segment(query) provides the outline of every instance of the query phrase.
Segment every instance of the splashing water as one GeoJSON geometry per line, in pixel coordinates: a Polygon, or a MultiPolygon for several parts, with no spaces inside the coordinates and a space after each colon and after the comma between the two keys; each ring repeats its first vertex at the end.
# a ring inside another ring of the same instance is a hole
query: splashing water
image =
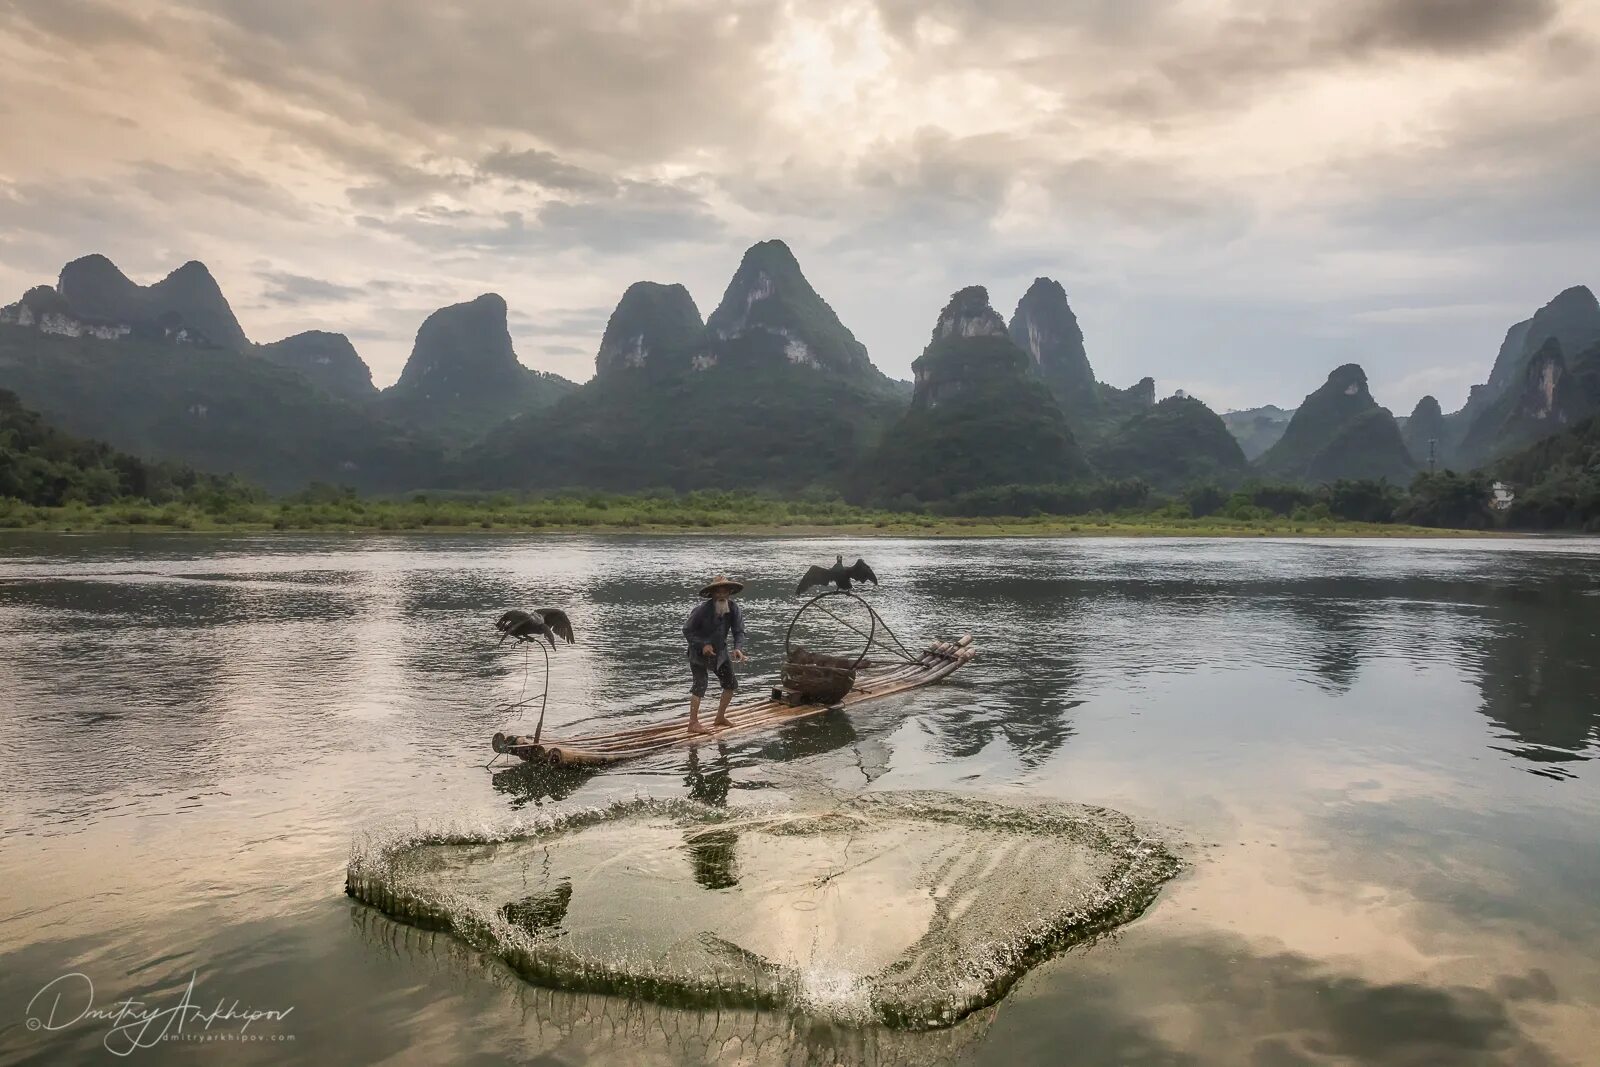
{"type": "Polygon", "coordinates": [[[1065,805],[1012,807],[943,792],[868,793],[828,806],[731,811],[680,801],[634,800],[499,829],[390,835],[358,843],[348,868],[347,892],[402,921],[453,932],[542,986],[644,997],[677,1006],[785,1008],[837,1022],[923,1029],[948,1026],[976,1008],[994,1002],[1039,958],[1137,917],[1179,865],[1162,845],[1144,836],[1128,818],[1108,809],[1065,805]]]}

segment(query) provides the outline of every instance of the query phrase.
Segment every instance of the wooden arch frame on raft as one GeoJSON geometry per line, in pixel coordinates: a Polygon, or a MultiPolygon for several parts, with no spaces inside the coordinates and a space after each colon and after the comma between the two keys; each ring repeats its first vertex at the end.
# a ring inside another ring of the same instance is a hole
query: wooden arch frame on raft
{"type": "MultiPolygon", "coordinates": [[[[872,605],[859,595],[847,590],[834,589],[826,591],[813,597],[798,608],[785,633],[785,660],[787,661],[794,651],[793,637],[796,626],[807,611],[827,598],[846,597],[856,601],[868,610],[870,621],[865,645],[850,667],[852,671],[861,666],[871,649],[881,619],[872,605]]],[[[849,626],[825,608],[819,608],[823,613],[844,625],[849,626]]]]}

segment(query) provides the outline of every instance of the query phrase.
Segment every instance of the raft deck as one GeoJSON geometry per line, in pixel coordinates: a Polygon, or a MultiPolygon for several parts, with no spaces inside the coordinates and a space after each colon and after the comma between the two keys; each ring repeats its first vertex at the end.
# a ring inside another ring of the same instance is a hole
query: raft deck
{"type": "MultiPolygon", "coordinates": [[[[514,755],[528,762],[542,762],[554,765],[602,765],[618,763],[707,740],[742,736],[772,729],[843,707],[849,707],[916,689],[941,680],[969,662],[977,654],[969,634],[954,641],[935,641],[913,662],[864,664],[857,669],[855,684],[842,699],[832,703],[791,703],[776,689],[765,698],[736,701],[727,710],[731,725],[706,734],[689,735],[687,713],[669,722],[562,738],[544,736],[537,744],[531,736],[495,733],[492,743],[495,752],[514,755]]],[[[715,707],[709,699],[702,708],[702,725],[709,726],[715,707]]]]}

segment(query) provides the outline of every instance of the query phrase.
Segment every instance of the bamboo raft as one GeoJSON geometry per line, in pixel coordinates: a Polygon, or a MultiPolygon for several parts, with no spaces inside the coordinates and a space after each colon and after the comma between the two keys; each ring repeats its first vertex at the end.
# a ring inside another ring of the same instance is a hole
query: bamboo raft
{"type": "Polygon", "coordinates": [[[693,744],[771,730],[838,709],[903,693],[938,682],[972,660],[977,653],[968,634],[955,641],[935,641],[915,659],[899,663],[861,663],[854,685],[840,700],[830,703],[795,703],[792,694],[774,688],[766,698],[737,701],[728,707],[730,726],[715,729],[709,734],[688,734],[686,715],[668,722],[560,739],[496,733],[491,743],[495,752],[513,755],[527,762],[540,762],[557,766],[600,766],[618,763],[693,744]]]}

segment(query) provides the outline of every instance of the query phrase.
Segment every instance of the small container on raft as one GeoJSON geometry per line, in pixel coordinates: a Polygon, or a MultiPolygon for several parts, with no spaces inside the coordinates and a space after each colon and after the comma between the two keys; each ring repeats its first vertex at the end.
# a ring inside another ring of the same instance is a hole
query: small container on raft
{"type": "Polygon", "coordinates": [[[843,699],[855,685],[857,659],[810,652],[803,648],[793,648],[788,654],[780,674],[780,682],[784,695],[782,699],[789,704],[806,704],[813,703],[834,704],[843,699]]]}

